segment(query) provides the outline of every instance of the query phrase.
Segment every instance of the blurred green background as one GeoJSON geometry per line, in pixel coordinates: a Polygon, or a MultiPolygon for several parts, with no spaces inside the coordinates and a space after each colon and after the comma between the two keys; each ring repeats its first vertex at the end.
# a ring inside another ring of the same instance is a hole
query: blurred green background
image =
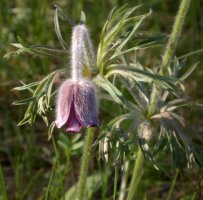
{"type": "MultiPolygon", "coordinates": [[[[102,27],[106,19],[109,12],[115,5],[120,6],[127,3],[131,6],[139,4],[143,5],[139,12],[143,13],[152,8],[152,14],[144,23],[142,30],[152,33],[160,33],[169,34],[171,30],[175,15],[180,1],[178,0],[68,0],[61,0],[55,1],[49,0],[0,0],[0,95],[0,160],[4,175],[7,191],[9,191],[9,199],[43,199],[51,171],[53,163],[54,154],[51,142],[47,141],[47,128],[39,118],[34,127],[30,126],[17,127],[17,123],[22,119],[25,109],[24,107],[20,107],[12,106],[12,102],[25,98],[27,94],[11,91],[13,87],[20,85],[20,80],[26,83],[38,80],[53,70],[58,68],[69,67],[68,63],[60,63],[45,57],[34,57],[27,55],[14,56],[7,60],[2,57],[7,53],[16,49],[9,44],[18,42],[18,35],[27,44],[45,44],[56,48],[60,48],[60,44],[54,31],[54,25],[53,21],[54,9],[53,5],[56,3],[76,21],[79,21],[81,9],[86,13],[87,23],[96,48],[97,47],[102,27]]],[[[179,41],[176,54],[178,56],[203,48],[203,0],[192,0],[191,6],[184,26],[182,35],[179,41]]],[[[191,199],[194,192],[198,186],[198,199],[203,199],[203,191],[202,170],[194,167],[193,171],[182,177],[178,182],[174,199],[191,199]]],[[[193,100],[203,102],[203,94],[202,90],[203,78],[203,52],[198,54],[188,57],[187,62],[189,67],[192,63],[199,61],[200,64],[186,84],[186,89],[193,100]]],[[[164,199],[164,192],[169,189],[170,178],[161,173],[151,168],[146,175],[146,179],[150,184],[152,179],[155,187],[148,186],[149,199],[164,199]],[[151,194],[154,198],[149,198],[151,194]]],[[[184,113],[193,130],[197,131],[201,139],[203,132],[203,114],[202,110],[192,109],[189,113],[184,113]]],[[[81,147],[77,147],[76,159],[72,163],[73,167],[67,170],[66,182],[67,188],[73,183],[78,174],[78,164],[81,154],[81,147]]],[[[146,60],[142,61],[149,67],[156,64],[160,61],[164,46],[164,41],[162,46],[146,52],[146,60]]],[[[61,21],[61,27],[64,38],[69,44],[71,26],[65,22],[61,21]]],[[[72,160],[71,146],[69,146],[71,150],[67,150],[72,160]]],[[[61,155],[66,154],[62,150],[61,155]]],[[[52,199],[55,199],[54,195],[58,196],[54,193],[52,199]]],[[[92,170],[95,166],[91,166],[92,170]]]]}

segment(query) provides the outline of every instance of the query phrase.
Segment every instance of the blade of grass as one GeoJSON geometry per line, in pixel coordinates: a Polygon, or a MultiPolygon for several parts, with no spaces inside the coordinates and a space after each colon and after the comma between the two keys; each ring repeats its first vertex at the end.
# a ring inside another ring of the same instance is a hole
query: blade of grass
{"type": "Polygon", "coordinates": [[[56,164],[57,162],[57,158],[55,158],[55,159],[52,170],[48,185],[48,187],[46,192],[45,199],[43,200],[48,200],[49,190],[50,192],[51,185],[53,178],[54,173],[56,164]]]}
{"type": "Polygon", "coordinates": [[[65,192],[64,188],[63,179],[61,172],[61,164],[60,163],[58,151],[56,145],[54,138],[53,136],[52,139],[53,144],[56,157],[57,170],[58,170],[60,184],[62,192],[62,200],[65,200],[65,192]]]}
{"type": "Polygon", "coordinates": [[[6,190],[4,178],[2,168],[0,163],[0,187],[1,195],[0,195],[2,198],[2,200],[8,200],[7,191],[6,190]]]}

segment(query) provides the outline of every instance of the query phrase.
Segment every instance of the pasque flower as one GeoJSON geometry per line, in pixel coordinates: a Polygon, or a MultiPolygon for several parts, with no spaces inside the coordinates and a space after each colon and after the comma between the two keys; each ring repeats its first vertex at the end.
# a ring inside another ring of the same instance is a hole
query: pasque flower
{"type": "MultiPolygon", "coordinates": [[[[55,123],[58,128],[64,127],[67,131],[74,132],[79,132],[82,127],[87,127],[98,126],[98,116],[97,111],[96,98],[95,87],[91,81],[82,77],[82,68],[85,62],[87,62],[87,57],[88,53],[86,53],[86,48],[91,48],[92,47],[89,38],[87,28],[83,25],[78,25],[73,28],[71,46],[71,65],[72,71],[71,78],[64,81],[60,87],[58,92],[56,110],[56,119],[55,123]]],[[[94,52],[90,49],[89,52],[94,52]]]]}

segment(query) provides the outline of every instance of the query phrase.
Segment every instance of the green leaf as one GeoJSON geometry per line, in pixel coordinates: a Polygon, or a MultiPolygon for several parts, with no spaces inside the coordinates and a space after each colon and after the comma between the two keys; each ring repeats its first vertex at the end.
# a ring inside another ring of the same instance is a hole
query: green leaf
{"type": "MultiPolygon", "coordinates": [[[[126,8],[126,4],[120,8],[117,9],[115,8],[111,11],[105,24],[104,25],[101,36],[100,42],[97,53],[97,65],[101,71],[99,72],[103,72],[103,67],[106,63],[110,61],[109,57],[110,58],[112,59],[118,56],[128,52],[128,49],[123,51],[124,52],[121,51],[133,37],[138,28],[141,24],[142,20],[147,16],[147,14],[134,17],[131,17],[131,15],[136,9],[140,7],[141,6],[137,6],[132,8],[126,8]],[[134,25],[132,30],[128,32],[127,36],[122,34],[127,32],[124,30],[130,27],[127,26],[132,26],[132,24],[134,25]]],[[[140,49],[139,45],[135,45],[130,48],[130,51],[136,49],[140,49]]]]}
{"type": "Polygon", "coordinates": [[[63,142],[63,144],[64,142],[67,148],[71,146],[70,140],[69,139],[65,134],[61,133],[60,132],[59,139],[59,140],[63,142]]]}
{"type": "Polygon", "coordinates": [[[46,45],[36,44],[34,45],[29,45],[28,47],[31,49],[37,49],[44,50],[50,52],[48,51],[53,52],[63,53],[67,54],[67,50],[57,49],[46,45]]]}
{"type": "Polygon", "coordinates": [[[50,107],[50,102],[52,94],[52,90],[55,78],[57,74],[54,74],[53,77],[51,77],[48,83],[46,95],[46,101],[47,107],[50,107]]]}
{"type": "Polygon", "coordinates": [[[63,48],[64,49],[68,50],[68,47],[66,43],[62,37],[60,29],[60,27],[58,19],[58,11],[57,6],[55,10],[54,19],[55,31],[58,38],[63,48]]]}
{"type": "Polygon", "coordinates": [[[11,43],[11,45],[17,48],[19,48],[20,49],[25,47],[21,44],[19,43],[18,43],[11,43]]]}
{"type": "Polygon", "coordinates": [[[25,124],[30,122],[31,115],[29,114],[25,115],[24,114],[24,118],[17,124],[17,126],[21,126],[25,124]]]}
{"type": "MultiPolygon", "coordinates": [[[[131,32],[130,33],[122,42],[116,49],[115,53],[112,55],[110,59],[112,59],[118,56],[123,54],[124,53],[129,52],[129,50],[122,52],[121,51],[123,48],[132,37],[137,30],[140,26],[144,19],[151,14],[151,10],[150,12],[144,15],[140,19],[138,22],[136,22],[131,32]]],[[[133,50],[136,48],[134,47],[131,49],[133,50]]],[[[140,48],[138,47],[137,47],[138,49],[140,48]]]]}
{"type": "Polygon", "coordinates": [[[37,82],[33,82],[29,84],[25,84],[22,82],[24,85],[23,86],[19,86],[12,89],[13,90],[22,91],[23,90],[27,90],[38,85],[39,83],[39,81],[35,81],[37,82]]]}
{"type": "Polygon", "coordinates": [[[183,59],[193,55],[198,54],[203,52],[203,49],[200,49],[193,51],[185,54],[177,58],[179,59],[183,59]]]}
{"type": "Polygon", "coordinates": [[[85,24],[86,22],[86,16],[84,11],[81,11],[80,22],[85,24]]]}
{"type": "Polygon", "coordinates": [[[198,66],[199,62],[198,62],[194,64],[190,67],[188,69],[179,79],[181,81],[183,81],[187,79],[192,73],[196,68],[198,66]]]}
{"type": "Polygon", "coordinates": [[[55,126],[55,122],[52,122],[50,126],[49,125],[48,134],[48,140],[50,140],[52,136],[55,126]]]}
{"type": "Polygon", "coordinates": [[[136,46],[135,46],[131,48],[129,48],[126,50],[115,53],[114,55],[110,57],[110,61],[111,60],[117,57],[130,52],[132,51],[143,50],[147,48],[152,47],[152,45],[155,43],[153,42],[145,44],[142,45],[136,46]]]}
{"type": "Polygon", "coordinates": [[[51,58],[61,62],[66,62],[68,61],[56,55],[55,52],[57,52],[67,53],[67,49],[66,51],[62,50],[60,50],[52,48],[42,45],[30,45],[24,46],[23,44],[17,43],[15,43],[13,44],[12,45],[19,49],[17,51],[6,53],[8,54],[4,55],[4,58],[8,59],[13,55],[29,54],[35,56],[41,56],[41,55],[50,57],[51,58]],[[55,53],[49,53],[50,51],[54,52],[55,53]],[[42,50],[44,51],[40,51],[40,49],[42,50]],[[44,52],[47,51],[49,52],[44,52]]]}
{"type": "Polygon", "coordinates": [[[140,108],[145,110],[146,109],[148,104],[149,104],[149,98],[147,96],[146,89],[144,85],[143,86],[141,82],[136,82],[133,80],[129,78],[125,78],[121,77],[121,81],[126,88],[130,93],[139,107],[140,108]]]}
{"type": "Polygon", "coordinates": [[[73,144],[77,142],[79,142],[77,141],[81,138],[81,134],[77,134],[73,136],[71,142],[73,144]]]}
{"type": "Polygon", "coordinates": [[[124,106],[125,108],[125,101],[122,94],[117,87],[113,85],[110,81],[103,77],[99,75],[98,75],[94,78],[94,82],[100,87],[104,90],[106,90],[111,96],[115,102],[124,106]]]}
{"type": "Polygon", "coordinates": [[[145,156],[152,162],[155,169],[159,170],[159,169],[151,152],[150,151],[149,147],[145,139],[144,138],[140,138],[140,145],[145,156]]]}
{"type": "MultiPolygon", "coordinates": [[[[101,186],[102,182],[102,175],[101,173],[99,174],[94,174],[90,176],[89,175],[86,179],[86,191],[87,191],[85,195],[85,198],[83,199],[91,199],[91,198],[98,190],[101,186]]],[[[65,196],[65,200],[67,200],[76,199],[76,195],[77,187],[78,183],[77,183],[71,187],[66,193],[65,196]]],[[[62,198],[61,200],[63,200],[62,198]]]]}
{"type": "Polygon", "coordinates": [[[84,143],[84,141],[80,141],[78,142],[73,144],[72,146],[72,150],[77,150],[83,147],[84,143]]]}
{"type": "Polygon", "coordinates": [[[63,17],[71,26],[72,28],[75,24],[75,23],[71,17],[65,13],[63,11],[59,6],[55,4],[54,7],[55,5],[55,7],[63,17]]]}
{"type": "Polygon", "coordinates": [[[64,70],[56,70],[48,75],[40,81],[36,83],[32,83],[17,89],[21,90],[22,89],[28,88],[30,91],[30,87],[37,85],[35,86],[37,86],[35,90],[33,92],[31,89],[32,93],[32,97],[16,102],[12,103],[15,105],[19,105],[29,103],[29,105],[24,115],[24,119],[17,125],[22,125],[26,123],[28,123],[33,124],[37,115],[40,115],[48,127],[48,119],[46,115],[50,108],[49,102],[50,104],[50,99],[53,95],[52,96],[51,92],[53,85],[54,78],[57,74],[62,72],[64,70]]]}
{"type": "Polygon", "coordinates": [[[167,77],[162,76],[155,74],[153,74],[147,71],[136,68],[131,66],[124,65],[120,65],[114,64],[116,65],[112,65],[107,68],[108,70],[106,77],[112,76],[113,75],[118,74],[126,78],[131,78],[135,80],[136,81],[145,82],[149,82],[149,83],[153,82],[157,84],[162,87],[166,88],[169,90],[176,92],[177,90],[177,89],[174,83],[173,85],[174,80],[167,77]]]}
{"type": "Polygon", "coordinates": [[[21,105],[28,104],[32,101],[36,100],[36,97],[29,97],[29,98],[18,101],[12,103],[12,105],[21,105]]]}

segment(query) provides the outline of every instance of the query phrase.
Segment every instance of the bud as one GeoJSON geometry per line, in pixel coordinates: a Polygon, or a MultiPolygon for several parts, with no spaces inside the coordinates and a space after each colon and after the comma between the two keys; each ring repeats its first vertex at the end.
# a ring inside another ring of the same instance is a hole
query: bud
{"type": "Polygon", "coordinates": [[[151,139],[149,138],[151,138],[153,133],[153,129],[152,125],[148,122],[145,121],[143,122],[139,125],[138,130],[139,137],[143,138],[147,141],[151,139]]]}

